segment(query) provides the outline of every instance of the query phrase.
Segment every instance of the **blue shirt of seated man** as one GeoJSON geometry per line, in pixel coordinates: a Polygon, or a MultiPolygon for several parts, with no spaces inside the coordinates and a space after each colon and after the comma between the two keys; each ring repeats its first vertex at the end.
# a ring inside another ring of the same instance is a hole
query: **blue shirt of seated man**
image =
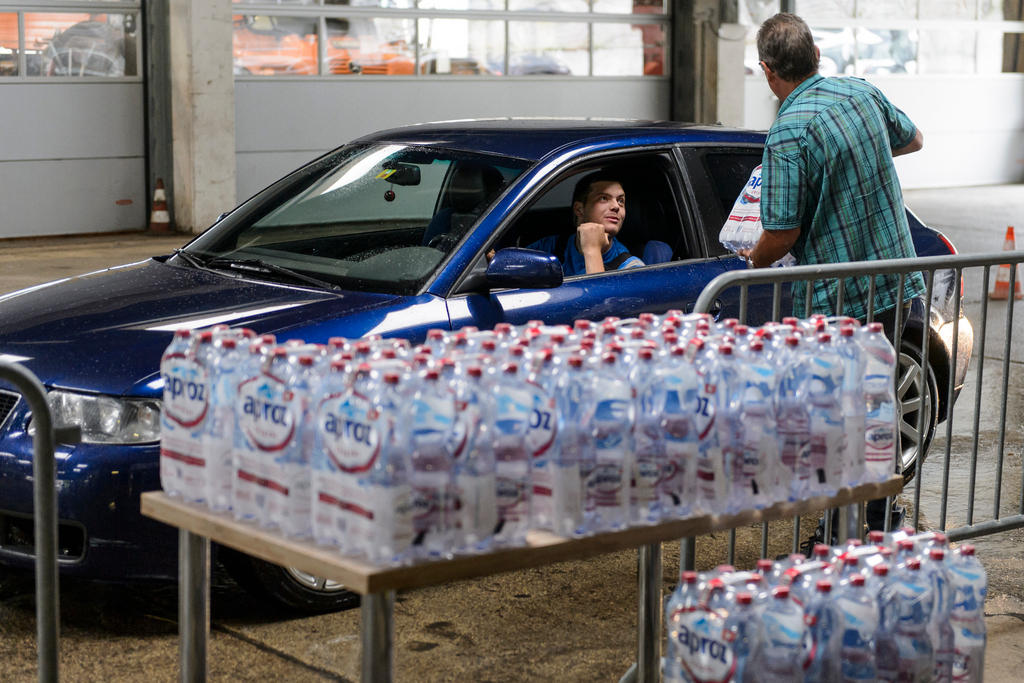
{"type": "Polygon", "coordinates": [[[592,274],[618,269],[643,266],[644,262],[631,254],[616,238],[626,218],[625,192],[621,184],[614,176],[601,170],[583,177],[576,183],[573,194],[572,212],[576,230],[574,235],[554,236],[543,238],[529,246],[555,255],[561,262],[564,275],[592,274]],[[561,247],[563,239],[566,246],[561,247]]]}
{"type": "MultiPolygon", "coordinates": [[[[569,239],[563,253],[556,254],[558,235],[551,235],[543,238],[531,244],[527,248],[554,254],[562,264],[563,275],[567,277],[587,273],[584,257],[577,248],[575,239],[569,239]]],[[[616,266],[610,265],[620,259],[620,255],[629,253],[625,246],[615,238],[611,238],[611,245],[607,251],[602,253],[602,257],[606,270],[630,268],[644,265],[643,261],[635,256],[630,255],[616,266]]]]}

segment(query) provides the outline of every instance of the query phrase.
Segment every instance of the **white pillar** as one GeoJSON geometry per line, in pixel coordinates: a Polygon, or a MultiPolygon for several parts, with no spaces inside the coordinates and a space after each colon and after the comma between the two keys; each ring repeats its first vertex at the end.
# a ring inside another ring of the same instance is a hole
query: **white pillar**
{"type": "Polygon", "coordinates": [[[221,213],[234,207],[236,202],[235,125],[231,0],[170,0],[170,35],[173,150],[175,223],[180,231],[198,233],[210,226],[221,213]]]}

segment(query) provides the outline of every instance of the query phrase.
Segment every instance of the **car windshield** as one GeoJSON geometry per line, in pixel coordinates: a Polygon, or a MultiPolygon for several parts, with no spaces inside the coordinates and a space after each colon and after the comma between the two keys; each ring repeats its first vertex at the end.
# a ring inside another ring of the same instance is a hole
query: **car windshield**
{"type": "Polygon", "coordinates": [[[343,289],[405,294],[419,292],[439,265],[511,181],[529,165],[525,160],[428,147],[393,144],[351,145],[308,166],[280,186],[274,186],[190,244],[180,260],[188,265],[276,281],[343,289]]]}

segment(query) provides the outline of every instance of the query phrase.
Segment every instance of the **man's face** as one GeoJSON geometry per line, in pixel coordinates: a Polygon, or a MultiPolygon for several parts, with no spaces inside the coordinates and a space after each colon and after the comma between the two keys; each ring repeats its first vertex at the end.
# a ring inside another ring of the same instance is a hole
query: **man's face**
{"type": "Polygon", "coordinates": [[[602,225],[608,235],[613,237],[618,234],[626,215],[624,190],[618,182],[612,181],[600,181],[592,184],[585,202],[575,202],[573,207],[577,220],[577,224],[590,222],[602,225]]]}

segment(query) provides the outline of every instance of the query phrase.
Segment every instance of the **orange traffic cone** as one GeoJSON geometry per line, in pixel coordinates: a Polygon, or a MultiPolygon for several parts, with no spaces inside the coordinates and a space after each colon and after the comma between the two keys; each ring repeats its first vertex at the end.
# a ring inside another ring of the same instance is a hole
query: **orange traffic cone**
{"type": "MultiPolygon", "coordinates": [[[[1008,299],[1009,293],[1009,284],[1011,272],[1011,264],[1003,264],[998,267],[994,286],[992,290],[989,294],[989,299],[1000,300],[1004,300],[1008,299]]],[[[1006,251],[1015,251],[1014,226],[1008,226],[1006,233],[1003,250],[1006,251]]],[[[1021,299],[1024,295],[1022,292],[1019,268],[1014,283],[1014,299],[1021,299]]]]}
{"type": "Polygon", "coordinates": [[[165,187],[162,179],[157,179],[154,194],[149,229],[150,232],[159,233],[166,233],[170,232],[170,218],[167,206],[165,187]]]}

